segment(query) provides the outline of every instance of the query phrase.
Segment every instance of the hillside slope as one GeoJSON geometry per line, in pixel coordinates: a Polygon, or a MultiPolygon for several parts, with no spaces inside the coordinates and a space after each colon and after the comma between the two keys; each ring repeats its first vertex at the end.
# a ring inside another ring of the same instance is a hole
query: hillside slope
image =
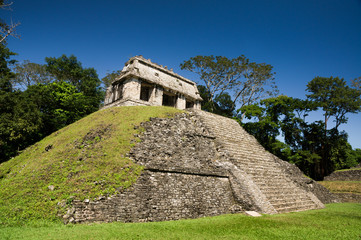
{"type": "Polygon", "coordinates": [[[161,107],[119,107],[98,111],[52,134],[41,141],[23,151],[20,155],[0,165],[0,224],[17,224],[34,219],[58,220],[58,216],[63,215],[67,205],[75,199],[95,198],[101,195],[109,195],[129,187],[137,178],[140,174],[142,167],[132,162],[126,155],[130,150],[136,140],[134,136],[142,130],[134,127],[153,117],[164,117],[171,116],[180,111],[173,108],[161,107]]]}

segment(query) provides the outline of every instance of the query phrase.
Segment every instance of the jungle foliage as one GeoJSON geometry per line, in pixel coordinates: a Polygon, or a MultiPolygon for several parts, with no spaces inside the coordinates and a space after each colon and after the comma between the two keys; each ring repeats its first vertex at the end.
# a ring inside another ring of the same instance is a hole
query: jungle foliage
{"type": "Polygon", "coordinates": [[[63,55],[58,58],[46,58],[46,64],[42,65],[25,61],[22,63],[17,63],[12,58],[15,54],[6,47],[6,43],[0,43],[0,159],[0,163],[6,161],[15,156],[21,151],[27,147],[55,131],[86,116],[91,113],[98,110],[103,98],[104,94],[100,86],[101,82],[94,68],[84,68],[74,55],[69,56],[63,55]]]}
{"type": "Polygon", "coordinates": [[[336,77],[316,77],[307,84],[308,93],[305,99],[298,99],[282,95],[277,97],[262,100],[259,104],[255,104],[242,107],[239,111],[244,115],[246,119],[253,120],[242,124],[248,132],[255,136],[266,149],[283,159],[296,164],[303,172],[314,179],[321,180],[335,170],[352,167],[361,161],[360,149],[353,149],[347,140],[347,132],[339,130],[339,125],[347,123],[348,119],[347,115],[353,113],[357,113],[361,111],[361,91],[355,87],[347,85],[344,79],[336,77]],[[308,118],[311,112],[323,112],[323,119],[317,120],[312,122],[308,118]],[[284,142],[281,142],[278,137],[283,136],[284,142]],[[333,123],[329,124],[332,118],[333,123]]]}

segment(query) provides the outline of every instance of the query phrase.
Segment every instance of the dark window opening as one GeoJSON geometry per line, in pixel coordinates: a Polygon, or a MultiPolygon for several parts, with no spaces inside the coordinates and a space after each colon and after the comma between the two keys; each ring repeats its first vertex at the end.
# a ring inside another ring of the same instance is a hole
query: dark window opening
{"type": "Polygon", "coordinates": [[[145,101],[149,101],[150,99],[152,89],[151,87],[147,85],[141,84],[140,99],[141,100],[145,101]]]}
{"type": "Polygon", "coordinates": [[[176,96],[172,96],[166,93],[163,93],[163,98],[162,105],[165,106],[175,107],[176,100],[176,96]]]}
{"type": "Polygon", "coordinates": [[[193,108],[194,106],[194,102],[186,101],[186,108],[193,108]]]}

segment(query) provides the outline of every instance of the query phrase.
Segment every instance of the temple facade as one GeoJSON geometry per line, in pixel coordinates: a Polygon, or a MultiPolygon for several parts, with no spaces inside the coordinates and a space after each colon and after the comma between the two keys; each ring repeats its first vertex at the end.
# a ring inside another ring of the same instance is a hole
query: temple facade
{"type": "Polygon", "coordinates": [[[120,74],[107,89],[104,104],[104,108],[116,106],[135,106],[139,105],[158,106],[168,106],[180,109],[192,108],[195,109],[201,109],[201,105],[200,103],[202,100],[197,89],[196,83],[177,74],[172,70],[152,62],[148,59],[146,59],[141,56],[136,56],[131,58],[126,62],[124,67],[120,74]]]}

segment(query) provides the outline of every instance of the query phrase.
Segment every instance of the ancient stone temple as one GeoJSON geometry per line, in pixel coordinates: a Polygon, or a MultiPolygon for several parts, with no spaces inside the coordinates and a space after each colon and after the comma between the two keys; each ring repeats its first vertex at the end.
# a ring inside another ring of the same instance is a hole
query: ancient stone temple
{"type": "Polygon", "coordinates": [[[128,222],[161,221],[203,217],[231,213],[238,213],[248,211],[255,211],[266,214],[273,214],[324,208],[323,204],[336,201],[332,195],[323,187],[316,182],[304,176],[302,172],[294,165],[280,159],[268,152],[234,120],[200,110],[189,109],[185,112],[177,115],[172,118],[153,118],[141,124],[144,131],[139,137],[141,141],[134,146],[128,156],[134,162],[144,167],[142,173],[131,187],[112,196],[102,196],[93,200],[87,199],[83,201],[74,200],[73,205],[64,217],[65,222],[83,223],[98,222],[111,222],[115,221],[128,222]]]}
{"type": "Polygon", "coordinates": [[[151,62],[149,59],[146,59],[141,56],[134,56],[126,62],[124,67],[120,74],[107,89],[106,95],[104,103],[104,108],[115,106],[135,106],[139,105],[160,106],[169,106],[181,109],[191,108],[196,109],[200,109],[200,102],[202,99],[198,92],[196,84],[192,81],[181,76],[173,72],[173,70],[151,62]]]}
{"type": "Polygon", "coordinates": [[[159,221],[191,218],[249,211],[255,211],[266,214],[273,214],[324,208],[322,204],[337,201],[326,189],[313,180],[308,178],[294,165],[284,161],[265,150],[254,137],[247,133],[235,120],[200,110],[200,98],[195,83],[178,75],[167,69],[139,56],[130,59],[119,76],[108,89],[104,108],[116,106],[153,105],[165,105],[187,110],[171,118],[152,118],[138,126],[145,131],[139,136],[140,140],[126,156],[143,167],[142,173],[132,186],[112,196],[104,196],[91,200],[74,200],[73,205],[64,217],[65,221],[78,223],[89,222],[110,222],[114,221],[129,222],[159,221]]]}

